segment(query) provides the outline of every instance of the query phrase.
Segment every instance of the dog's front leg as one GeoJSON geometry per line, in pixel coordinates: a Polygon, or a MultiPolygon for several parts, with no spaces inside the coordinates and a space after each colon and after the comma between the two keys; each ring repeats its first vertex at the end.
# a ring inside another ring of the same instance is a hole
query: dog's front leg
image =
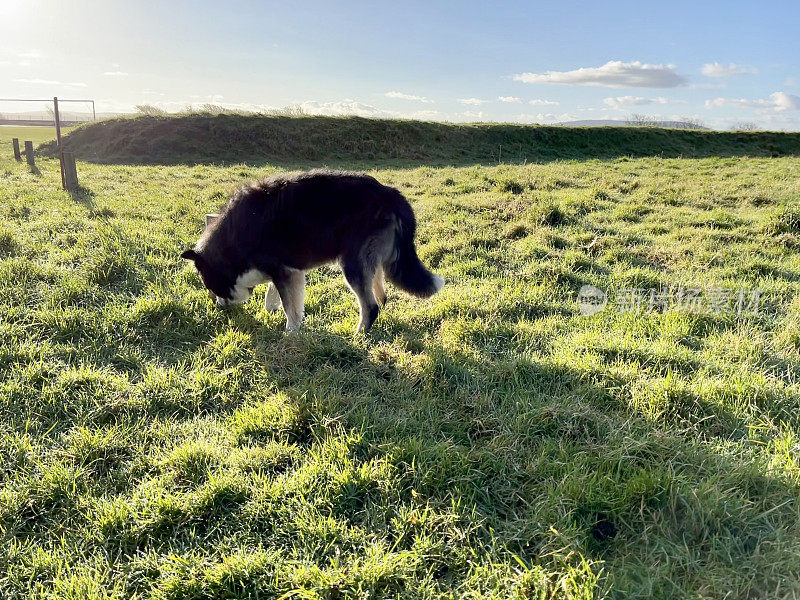
{"type": "Polygon", "coordinates": [[[278,293],[287,319],[286,328],[287,331],[296,331],[300,328],[304,315],[304,298],[305,276],[303,271],[286,267],[283,269],[279,277],[273,280],[278,293]]]}

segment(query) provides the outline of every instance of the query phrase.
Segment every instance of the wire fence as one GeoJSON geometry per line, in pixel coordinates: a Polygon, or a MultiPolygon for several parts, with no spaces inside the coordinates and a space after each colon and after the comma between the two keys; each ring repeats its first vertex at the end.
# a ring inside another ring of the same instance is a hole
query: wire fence
{"type": "MultiPolygon", "coordinates": [[[[54,120],[51,116],[49,118],[34,114],[32,115],[19,114],[7,115],[0,113],[0,125],[13,125],[22,126],[26,125],[47,126],[53,127],[54,120]]],[[[66,114],[60,118],[61,126],[70,126],[93,121],[91,115],[88,116],[79,114],[66,114]]]]}
{"type": "MultiPolygon", "coordinates": [[[[0,112],[0,124],[7,124],[54,125],[54,99],[18,99],[0,98],[0,106],[17,106],[24,105],[28,106],[32,103],[41,103],[41,110],[18,111],[6,108],[0,112]]],[[[81,108],[65,111],[62,106],[59,116],[60,123],[67,126],[90,121],[96,120],[95,101],[90,99],[83,100],[59,99],[59,103],[68,103],[72,106],[83,105],[81,108]]]]}

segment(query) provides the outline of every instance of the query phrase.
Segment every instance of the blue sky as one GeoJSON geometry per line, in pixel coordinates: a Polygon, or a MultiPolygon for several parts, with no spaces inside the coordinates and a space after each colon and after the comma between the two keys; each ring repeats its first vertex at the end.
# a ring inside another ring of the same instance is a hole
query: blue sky
{"type": "MultiPolygon", "coordinates": [[[[683,2],[500,2],[256,2],[72,0],[4,0],[0,6],[0,97],[86,97],[96,99],[100,111],[128,111],[136,104],[150,103],[174,110],[207,102],[253,110],[299,105],[309,112],[470,121],[550,122],[567,120],[621,118],[637,112],[665,119],[693,117],[719,129],[745,121],[776,129],[800,129],[800,2],[705,1],[683,2]]],[[[0,112],[19,108],[4,103],[0,112]]]]}

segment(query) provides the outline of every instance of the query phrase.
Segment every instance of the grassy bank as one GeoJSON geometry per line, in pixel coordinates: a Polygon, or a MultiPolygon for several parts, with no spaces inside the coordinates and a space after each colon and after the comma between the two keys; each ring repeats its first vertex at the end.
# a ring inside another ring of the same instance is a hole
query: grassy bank
{"type": "Polygon", "coordinates": [[[800,594],[800,386],[800,216],[800,161],[796,158],[623,159],[512,166],[381,168],[372,174],[406,193],[418,214],[420,257],[449,280],[442,293],[423,303],[391,290],[389,304],[368,337],[352,338],[358,308],[338,272],[323,268],[309,274],[305,331],[285,336],[282,317],[262,310],[263,290],[239,310],[222,311],[211,305],[192,267],[176,257],[200,232],[203,212],[216,209],[233,187],[276,167],[78,165],[85,191],[72,197],[58,188],[58,164],[41,158],[39,175],[4,157],[0,161],[0,586],[3,597],[114,598],[792,598],[800,594]],[[716,311],[657,310],[628,313],[615,303],[594,317],[579,314],[576,292],[589,282],[617,298],[625,289],[675,286],[764,292],[755,314],[739,314],[733,301],[716,311]]]}
{"type": "MultiPolygon", "coordinates": [[[[428,122],[327,117],[292,117],[192,114],[183,116],[145,117],[112,119],[79,127],[67,137],[66,143],[81,159],[104,163],[143,163],[170,164],[216,162],[302,164],[317,161],[400,161],[404,163],[467,164],[517,163],[569,159],[632,157],[800,156],[800,133],[754,132],[718,132],[654,128],[564,127],[491,124],[458,125],[428,122]]],[[[51,144],[46,151],[54,152],[51,144]]]]}

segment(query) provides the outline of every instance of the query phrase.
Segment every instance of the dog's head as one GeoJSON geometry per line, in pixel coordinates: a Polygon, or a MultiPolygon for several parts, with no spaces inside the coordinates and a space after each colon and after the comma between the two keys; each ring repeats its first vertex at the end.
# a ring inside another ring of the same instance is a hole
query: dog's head
{"type": "Polygon", "coordinates": [[[181,258],[192,261],[197,269],[205,286],[209,290],[211,298],[215,301],[218,306],[224,306],[243,303],[249,300],[256,285],[268,280],[264,274],[255,269],[250,269],[240,273],[233,273],[228,270],[216,267],[200,252],[192,248],[181,253],[181,258]]]}
{"type": "Polygon", "coordinates": [[[204,284],[209,291],[212,300],[215,300],[217,305],[224,306],[234,303],[234,279],[223,271],[214,267],[201,253],[193,249],[188,249],[181,254],[181,258],[192,261],[194,264],[204,284]]]}

